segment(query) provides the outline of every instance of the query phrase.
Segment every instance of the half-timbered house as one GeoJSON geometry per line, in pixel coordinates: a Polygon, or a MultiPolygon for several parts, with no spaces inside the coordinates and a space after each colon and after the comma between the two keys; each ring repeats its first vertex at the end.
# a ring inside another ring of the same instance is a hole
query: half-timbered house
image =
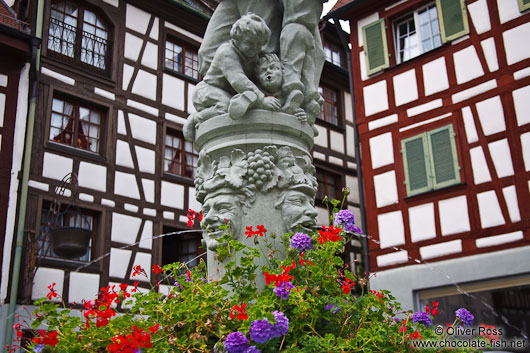
{"type": "Polygon", "coordinates": [[[530,2],[526,0],[387,0],[380,1],[339,0],[329,17],[348,19],[351,27],[351,49],[356,123],[359,130],[367,220],[366,231],[369,240],[370,270],[378,275],[371,279],[372,289],[390,289],[406,309],[424,310],[425,303],[435,300],[443,304],[448,323],[457,308],[465,306],[474,311],[477,323],[511,326],[500,317],[528,332],[530,273],[530,172],[530,2]]]}
{"type": "MultiPolygon", "coordinates": [[[[11,234],[23,227],[23,244],[16,244],[15,236],[5,243],[1,298],[3,304],[9,302],[11,286],[19,286],[17,304],[31,305],[32,301],[46,296],[50,284],[67,304],[93,298],[101,287],[140,281],[139,290],[146,290],[157,277],[150,270],[154,264],[162,265],[176,261],[196,263],[196,257],[204,251],[200,246],[200,228],[197,222],[192,233],[187,225],[189,209],[199,211],[193,180],[198,156],[192,145],[183,138],[182,128],[187,116],[194,111],[190,96],[199,80],[197,52],[209,17],[219,1],[141,0],[52,0],[32,1],[16,0],[11,6],[20,10],[42,41],[38,71],[38,86],[34,130],[30,160],[27,199],[18,201],[26,208],[24,224],[11,225],[11,234]],[[89,251],[77,258],[67,258],[49,249],[49,227],[82,227],[90,233],[89,251]],[[22,248],[20,283],[10,283],[10,272],[16,265],[16,245],[22,248]],[[150,277],[131,277],[136,264],[146,269],[150,277]],[[73,176],[76,182],[63,187],[63,178],[73,176]],[[42,34],[38,34],[39,15],[42,21],[42,34]]],[[[317,127],[319,132],[313,153],[319,185],[317,204],[325,198],[342,198],[344,187],[349,187],[350,194],[345,205],[359,215],[353,133],[353,116],[344,43],[333,26],[322,24],[322,34],[327,59],[320,89],[325,101],[317,127]]],[[[344,258],[354,266],[361,261],[360,242],[354,242],[344,258]]],[[[327,209],[319,204],[319,220],[323,225],[329,222],[327,209]]],[[[2,305],[2,317],[8,315],[6,306],[2,305]]]]}

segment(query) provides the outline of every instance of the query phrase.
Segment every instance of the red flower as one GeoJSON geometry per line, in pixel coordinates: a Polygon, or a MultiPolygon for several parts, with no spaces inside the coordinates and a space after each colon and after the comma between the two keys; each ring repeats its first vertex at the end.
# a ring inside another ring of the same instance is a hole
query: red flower
{"type": "Polygon", "coordinates": [[[352,280],[346,277],[345,276],[345,281],[343,282],[342,287],[341,287],[344,294],[348,294],[350,293],[352,289],[355,284],[352,280]]]}
{"type": "Polygon", "coordinates": [[[398,332],[403,332],[405,334],[407,329],[406,326],[406,324],[407,320],[405,320],[407,319],[403,320],[401,327],[398,332]]]}
{"type": "Polygon", "coordinates": [[[157,332],[159,330],[160,326],[158,323],[154,326],[151,326],[148,328],[151,333],[153,334],[157,332]]]}
{"type": "Polygon", "coordinates": [[[245,234],[248,238],[252,237],[255,233],[253,230],[253,226],[246,226],[246,229],[245,234]]]}
{"type": "Polygon", "coordinates": [[[138,288],[137,290],[137,286],[139,285],[139,282],[137,281],[134,282],[134,287],[131,291],[131,293],[133,293],[137,292],[138,288]]]}
{"type": "Polygon", "coordinates": [[[199,221],[201,221],[203,220],[203,216],[202,212],[203,211],[199,212],[199,217],[198,215],[199,221]]]}
{"type": "Polygon", "coordinates": [[[134,273],[133,271],[132,277],[142,274],[147,277],[147,274],[145,270],[139,265],[135,265],[136,266],[133,266],[134,273]]]}
{"type": "Polygon", "coordinates": [[[237,304],[232,307],[234,308],[230,308],[230,318],[233,319],[235,318],[233,317],[237,317],[238,320],[246,320],[248,319],[248,315],[246,314],[245,309],[247,305],[246,303],[243,303],[240,308],[239,304],[238,306],[237,304]],[[237,313],[237,316],[234,315],[233,311],[234,309],[237,313]]]}
{"type": "Polygon", "coordinates": [[[369,292],[373,295],[377,297],[380,302],[383,303],[383,300],[382,300],[384,297],[383,293],[379,292],[381,291],[370,290],[369,292]]]}
{"type": "Polygon", "coordinates": [[[57,292],[55,291],[53,287],[57,284],[54,281],[54,283],[48,286],[48,288],[50,291],[46,296],[48,299],[49,300],[58,296],[57,292]]]}
{"type": "Polygon", "coordinates": [[[312,262],[308,260],[304,260],[303,257],[305,253],[306,252],[302,252],[299,259],[301,265],[305,267],[306,261],[309,265],[314,266],[312,262]]]}
{"type": "Polygon", "coordinates": [[[416,339],[418,338],[423,339],[423,338],[419,333],[418,331],[413,332],[415,333],[410,334],[410,336],[412,339],[416,339]]]}
{"type": "Polygon", "coordinates": [[[49,331],[47,332],[43,330],[39,330],[39,336],[32,339],[33,342],[37,344],[43,344],[47,345],[54,346],[59,342],[58,337],[58,332],[56,331],[49,331]]]}
{"type": "Polygon", "coordinates": [[[323,230],[319,230],[320,237],[318,239],[320,244],[322,244],[328,241],[328,240],[334,242],[344,239],[339,235],[342,229],[338,228],[337,228],[332,225],[331,225],[327,228],[324,226],[322,226],[323,230]]]}
{"type": "Polygon", "coordinates": [[[154,264],[152,269],[155,275],[159,273],[163,272],[163,270],[158,264],[154,264]]]}
{"type": "Polygon", "coordinates": [[[439,312],[438,309],[438,307],[439,303],[435,301],[433,301],[432,304],[433,306],[432,310],[432,314],[435,318],[439,312]]]}
{"type": "Polygon", "coordinates": [[[267,229],[262,225],[257,225],[257,232],[255,233],[259,233],[259,236],[263,236],[267,231],[267,229]]]}

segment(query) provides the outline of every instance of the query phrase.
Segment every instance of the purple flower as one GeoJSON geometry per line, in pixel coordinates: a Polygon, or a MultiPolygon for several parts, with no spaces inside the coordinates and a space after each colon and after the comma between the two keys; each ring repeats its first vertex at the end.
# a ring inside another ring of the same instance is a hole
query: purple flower
{"type": "Polygon", "coordinates": [[[430,315],[428,313],[419,311],[413,314],[413,322],[415,323],[421,322],[424,326],[429,327],[432,325],[432,319],[430,315]]]}
{"type": "Polygon", "coordinates": [[[393,320],[397,323],[399,324],[401,321],[402,320],[397,317],[396,316],[393,320]]]}
{"type": "MultiPolygon", "coordinates": [[[[269,340],[272,336],[272,325],[268,322],[266,318],[262,320],[256,320],[251,323],[251,326],[249,331],[250,337],[254,342],[260,343],[264,343],[269,340]]],[[[234,352],[229,352],[232,353],[234,352]]]]}
{"type": "Polygon", "coordinates": [[[335,214],[334,218],[334,222],[336,226],[342,225],[344,230],[362,234],[362,230],[359,227],[355,226],[355,217],[353,213],[349,210],[342,210],[335,214]]]}
{"type": "Polygon", "coordinates": [[[279,286],[274,288],[274,293],[279,297],[284,300],[287,300],[290,294],[290,290],[295,286],[291,284],[292,283],[288,281],[286,282],[280,282],[279,286]]]}
{"type": "Polygon", "coordinates": [[[34,347],[33,348],[33,352],[40,353],[42,352],[45,346],[44,344],[39,344],[34,347]]]}
{"type": "Polygon", "coordinates": [[[464,308],[461,308],[456,311],[456,315],[460,320],[461,321],[463,326],[469,326],[473,325],[474,319],[474,315],[471,314],[468,310],[464,308]]]}
{"type": "Polygon", "coordinates": [[[134,353],[142,353],[141,349],[137,348],[135,348],[134,351],[134,353]]]}
{"type": "Polygon", "coordinates": [[[305,250],[309,250],[312,248],[311,241],[310,237],[306,234],[304,233],[295,233],[291,239],[290,243],[290,247],[297,249],[299,253],[304,251],[305,250]]]}
{"type": "Polygon", "coordinates": [[[257,348],[255,347],[257,346],[253,346],[249,347],[245,353],[261,353],[261,351],[257,348]]]}
{"type": "Polygon", "coordinates": [[[285,315],[285,314],[279,311],[273,311],[274,319],[275,317],[276,322],[272,327],[272,336],[271,338],[284,336],[288,332],[289,328],[289,320],[285,315]]]}
{"type": "Polygon", "coordinates": [[[248,340],[245,335],[244,336],[241,332],[237,331],[237,332],[230,333],[227,337],[224,343],[224,345],[226,349],[229,353],[246,353],[247,349],[249,348],[248,344],[248,340]]]}
{"type": "Polygon", "coordinates": [[[332,311],[330,312],[335,313],[340,312],[341,308],[337,306],[336,306],[333,304],[327,304],[325,308],[327,310],[332,311]]]}

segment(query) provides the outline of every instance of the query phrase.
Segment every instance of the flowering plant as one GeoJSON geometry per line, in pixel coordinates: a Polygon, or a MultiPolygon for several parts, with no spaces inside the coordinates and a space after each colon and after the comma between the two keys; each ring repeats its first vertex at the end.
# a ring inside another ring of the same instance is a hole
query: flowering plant
{"type": "MultiPolygon", "coordinates": [[[[81,306],[70,308],[48,301],[59,297],[51,284],[49,297],[38,300],[30,324],[36,335],[24,349],[29,352],[110,353],[170,352],[262,353],[283,352],[287,353],[354,352],[404,352],[415,351],[413,341],[437,338],[430,326],[439,309],[437,303],[419,313],[404,312],[388,291],[368,290],[369,274],[352,272],[341,256],[347,243],[354,237],[354,216],[348,211],[340,211],[341,222],[332,223],[311,234],[289,233],[281,237],[286,255],[284,259],[278,259],[271,247],[267,254],[268,265],[258,270],[254,260],[264,253],[256,248],[246,246],[225,234],[218,254],[227,258],[226,273],[220,282],[207,281],[206,264],[202,261],[194,269],[188,269],[186,264],[175,263],[161,267],[153,265],[153,290],[140,292],[139,283],[103,287],[96,300],[83,302],[81,306]],[[237,251],[243,254],[235,260],[237,251]]],[[[247,226],[247,237],[262,237],[266,232],[264,226],[258,226],[256,231],[247,226]]],[[[461,309],[457,314],[462,324],[470,324],[471,314],[461,309]]],[[[147,276],[147,270],[135,265],[133,276],[147,276]]],[[[20,339],[23,326],[19,324],[15,328],[20,339]]],[[[437,348],[430,351],[442,352],[449,351],[437,348]]],[[[453,353],[467,351],[452,349],[453,353]]]]}

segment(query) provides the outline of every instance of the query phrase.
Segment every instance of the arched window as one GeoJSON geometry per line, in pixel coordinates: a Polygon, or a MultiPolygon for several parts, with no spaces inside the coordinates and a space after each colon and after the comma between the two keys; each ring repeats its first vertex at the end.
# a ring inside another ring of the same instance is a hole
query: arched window
{"type": "Polygon", "coordinates": [[[107,70],[109,59],[109,49],[110,45],[109,36],[109,28],[104,22],[101,17],[92,11],[72,2],[66,1],[53,2],[51,6],[50,20],[48,34],[48,50],[54,53],[57,53],[64,57],[68,57],[85,64],[103,70],[107,70]]]}

